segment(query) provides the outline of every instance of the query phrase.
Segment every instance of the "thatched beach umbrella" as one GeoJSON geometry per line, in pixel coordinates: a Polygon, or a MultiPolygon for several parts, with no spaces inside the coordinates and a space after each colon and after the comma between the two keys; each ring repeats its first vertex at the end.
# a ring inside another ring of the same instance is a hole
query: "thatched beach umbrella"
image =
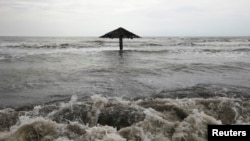
{"type": "Polygon", "coordinates": [[[119,38],[120,50],[123,50],[123,38],[127,38],[131,39],[136,38],[140,38],[139,36],[129,31],[128,31],[125,29],[121,27],[119,28],[114,30],[102,36],[99,37],[102,38],[111,38],[111,39],[115,38],[119,38]]]}

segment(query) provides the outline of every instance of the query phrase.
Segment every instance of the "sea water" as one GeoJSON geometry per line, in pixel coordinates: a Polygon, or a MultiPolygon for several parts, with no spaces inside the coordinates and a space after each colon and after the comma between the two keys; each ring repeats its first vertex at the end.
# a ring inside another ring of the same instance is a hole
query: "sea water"
{"type": "Polygon", "coordinates": [[[124,38],[124,51],[119,51],[119,44],[117,39],[102,39],[95,37],[0,37],[0,141],[27,141],[31,140],[44,141],[54,140],[59,141],[78,141],[82,140],[93,141],[97,140],[110,141],[124,141],[128,140],[135,141],[202,141],[207,139],[207,124],[250,124],[250,37],[146,37],[132,40],[124,38]]]}

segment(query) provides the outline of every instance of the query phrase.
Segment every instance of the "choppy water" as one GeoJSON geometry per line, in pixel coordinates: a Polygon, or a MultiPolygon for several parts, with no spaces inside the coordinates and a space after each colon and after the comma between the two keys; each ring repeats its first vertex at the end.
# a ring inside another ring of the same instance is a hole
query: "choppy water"
{"type": "Polygon", "coordinates": [[[118,52],[118,40],[91,38],[75,38],[0,37],[0,108],[0,141],[33,140],[43,141],[54,140],[58,141],[65,140],[89,140],[124,141],[128,140],[137,141],[199,141],[206,140],[207,124],[250,124],[250,116],[250,37],[198,37],[194,38],[184,37],[145,38],[130,40],[124,40],[124,52],[118,52]]]}

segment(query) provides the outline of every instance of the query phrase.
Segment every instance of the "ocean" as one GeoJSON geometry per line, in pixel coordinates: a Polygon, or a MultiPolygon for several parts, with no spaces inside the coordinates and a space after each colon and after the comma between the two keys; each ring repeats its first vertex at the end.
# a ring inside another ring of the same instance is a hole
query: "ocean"
{"type": "Polygon", "coordinates": [[[102,39],[95,37],[0,37],[0,141],[125,141],[207,141],[207,124],[250,124],[250,37],[147,37],[135,39],[124,39],[124,50],[120,52],[118,39],[102,39]]]}

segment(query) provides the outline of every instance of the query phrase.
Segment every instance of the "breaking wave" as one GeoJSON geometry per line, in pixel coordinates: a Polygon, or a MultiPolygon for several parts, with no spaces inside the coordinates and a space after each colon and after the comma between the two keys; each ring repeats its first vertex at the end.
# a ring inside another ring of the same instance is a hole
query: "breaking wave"
{"type": "Polygon", "coordinates": [[[103,97],[99,95],[95,95],[88,99],[78,100],[76,95],[72,95],[70,102],[65,102],[41,105],[35,106],[29,110],[19,109],[4,109],[0,111],[0,141],[30,140],[45,141],[53,140],[60,141],[84,140],[89,141],[97,140],[112,141],[124,141],[128,140],[141,141],[157,140],[174,141],[205,141],[207,138],[207,124],[250,124],[250,101],[237,98],[218,97],[204,98],[195,98],[191,99],[187,98],[180,99],[162,98],[153,98],[134,100],[127,100],[119,98],[111,98],[103,97]]]}

